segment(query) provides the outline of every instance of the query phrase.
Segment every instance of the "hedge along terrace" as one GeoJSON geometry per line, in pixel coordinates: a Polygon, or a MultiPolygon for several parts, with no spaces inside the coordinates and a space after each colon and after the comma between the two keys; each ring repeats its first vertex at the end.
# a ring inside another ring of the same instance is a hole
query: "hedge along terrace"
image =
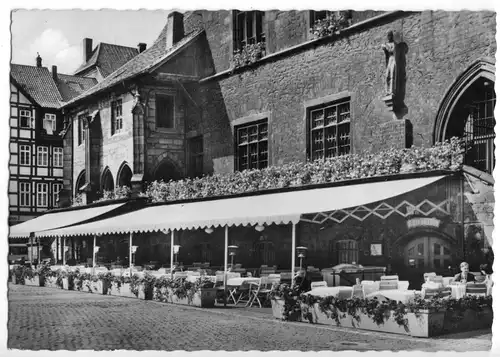
{"type": "MultiPolygon", "coordinates": [[[[216,197],[275,189],[329,183],[396,174],[422,172],[438,170],[456,171],[460,169],[463,161],[464,148],[462,139],[453,138],[429,148],[391,149],[374,154],[352,154],[308,162],[295,162],[279,166],[273,166],[262,169],[258,169],[239,171],[228,174],[216,174],[193,179],[188,178],[183,180],[164,182],[155,181],[149,184],[146,191],[141,194],[153,202],[163,202],[212,197],[216,197]]],[[[129,197],[131,190],[126,187],[117,187],[113,192],[105,191],[100,201],[104,201],[129,197]]],[[[81,201],[77,195],[72,205],[80,205],[81,201]]]]}

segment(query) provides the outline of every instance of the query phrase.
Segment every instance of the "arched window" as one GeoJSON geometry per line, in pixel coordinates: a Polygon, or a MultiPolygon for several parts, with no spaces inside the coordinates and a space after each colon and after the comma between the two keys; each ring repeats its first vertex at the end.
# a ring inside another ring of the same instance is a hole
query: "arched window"
{"type": "Polygon", "coordinates": [[[86,184],[86,174],[84,169],[79,175],[76,181],[75,190],[75,196],[80,193],[80,189],[86,184]]]}
{"type": "Polygon", "coordinates": [[[436,120],[435,133],[435,141],[440,141],[454,137],[463,138],[466,144],[465,164],[491,174],[495,165],[494,150],[495,127],[494,110],[496,102],[496,95],[494,89],[494,60],[488,59],[480,59],[475,62],[463,73],[456,79],[444,98],[440,106],[436,120]]]}
{"type": "Polygon", "coordinates": [[[483,78],[479,78],[467,89],[459,100],[454,110],[446,131],[446,137],[458,136],[464,138],[466,146],[465,164],[472,166],[484,172],[492,173],[494,166],[494,142],[495,134],[494,127],[495,125],[494,112],[496,97],[494,90],[494,82],[483,78]]]}
{"type": "Polygon", "coordinates": [[[175,181],[181,179],[181,176],[172,162],[171,162],[167,159],[168,160],[163,160],[157,167],[154,174],[154,180],[167,182],[171,180],[175,181]]]}
{"type": "Polygon", "coordinates": [[[128,164],[124,163],[120,169],[118,173],[117,180],[117,185],[121,187],[126,186],[130,187],[131,185],[132,172],[128,164]]]}
{"type": "Polygon", "coordinates": [[[109,169],[107,168],[106,168],[102,176],[101,181],[101,188],[103,192],[106,191],[114,191],[114,181],[111,173],[109,169]]]}

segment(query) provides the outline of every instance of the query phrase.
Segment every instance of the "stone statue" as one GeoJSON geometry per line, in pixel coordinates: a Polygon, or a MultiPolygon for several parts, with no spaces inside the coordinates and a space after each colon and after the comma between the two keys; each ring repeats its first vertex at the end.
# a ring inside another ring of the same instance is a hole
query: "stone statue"
{"type": "Polygon", "coordinates": [[[396,87],[395,83],[396,71],[396,60],[395,56],[396,48],[394,40],[394,35],[392,31],[389,31],[387,38],[388,42],[381,45],[381,46],[384,51],[386,58],[385,88],[386,95],[394,95],[396,87]]]}
{"type": "Polygon", "coordinates": [[[408,47],[406,43],[402,41],[402,35],[399,33],[394,33],[393,31],[389,31],[387,35],[387,42],[381,45],[382,48],[385,54],[386,62],[385,80],[384,87],[385,95],[383,99],[390,111],[392,111],[396,118],[401,118],[409,111],[404,103],[406,82],[406,55],[408,51],[408,47]]]}

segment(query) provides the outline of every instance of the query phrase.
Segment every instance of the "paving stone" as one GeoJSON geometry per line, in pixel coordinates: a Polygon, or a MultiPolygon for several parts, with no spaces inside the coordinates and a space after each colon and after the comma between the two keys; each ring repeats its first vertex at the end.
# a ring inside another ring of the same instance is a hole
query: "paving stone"
{"type": "Polygon", "coordinates": [[[120,297],[106,296],[47,288],[9,285],[8,348],[36,350],[109,350],[118,349],[141,350],[185,350],[189,351],[204,350],[264,350],[336,351],[343,350],[423,350],[427,351],[454,350],[458,351],[487,350],[491,348],[491,331],[472,332],[447,336],[442,338],[420,339],[411,337],[300,323],[281,322],[255,308],[253,314],[251,309],[200,309],[120,297]]]}

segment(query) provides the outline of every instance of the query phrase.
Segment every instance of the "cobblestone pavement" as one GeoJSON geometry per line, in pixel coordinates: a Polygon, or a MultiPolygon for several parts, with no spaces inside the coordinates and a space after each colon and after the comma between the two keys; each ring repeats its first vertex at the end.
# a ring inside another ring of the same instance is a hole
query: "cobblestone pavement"
{"type": "Polygon", "coordinates": [[[120,349],[139,350],[224,350],[228,351],[235,350],[299,350],[303,351],[338,350],[410,350],[433,351],[445,350],[466,351],[485,351],[491,348],[491,331],[477,331],[463,334],[449,335],[443,338],[421,339],[403,336],[341,328],[279,321],[257,309],[201,309],[119,297],[9,284],[8,348],[38,350],[78,350],[83,349],[106,350],[120,349]]]}

